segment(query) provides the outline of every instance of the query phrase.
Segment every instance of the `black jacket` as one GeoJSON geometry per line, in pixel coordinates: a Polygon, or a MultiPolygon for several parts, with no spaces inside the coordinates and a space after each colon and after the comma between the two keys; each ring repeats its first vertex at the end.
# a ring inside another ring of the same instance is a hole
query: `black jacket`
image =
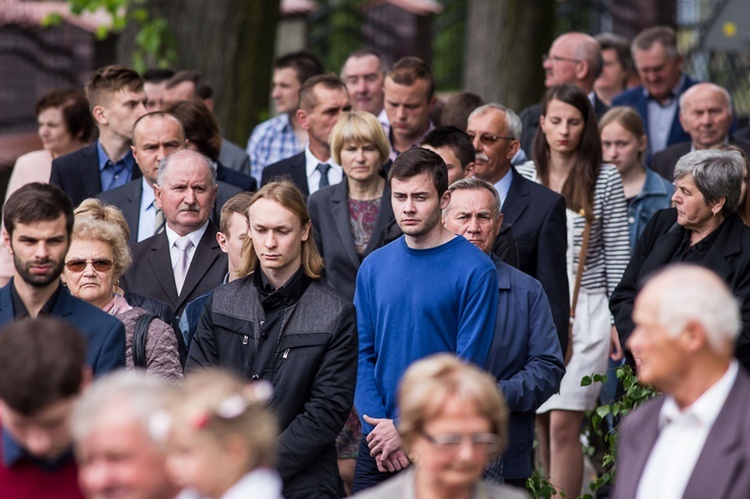
{"type": "MultiPolygon", "coordinates": [[[[687,229],[676,224],[677,212],[673,207],[658,211],[644,229],[621,281],[615,289],[610,298],[610,309],[614,317],[620,341],[624,348],[634,328],[632,314],[635,296],[644,283],[644,279],[669,264],[672,257],[682,242],[687,229]]],[[[717,238],[700,265],[718,273],[741,304],[742,330],[737,341],[735,355],[746,368],[750,369],[750,227],[746,227],[738,214],[730,214],[718,230],[717,238]]]]}
{"type": "Polygon", "coordinates": [[[207,302],[189,351],[186,372],[205,366],[223,366],[251,379],[265,379],[273,385],[274,391],[271,403],[279,422],[281,433],[278,439],[279,471],[284,482],[284,494],[287,499],[304,498],[338,498],[338,474],[335,441],[352,407],[357,369],[358,343],[354,307],[329,287],[316,280],[308,281],[295,299],[285,301],[279,334],[264,329],[266,316],[261,300],[262,296],[252,275],[218,287],[207,302]],[[271,356],[263,347],[266,339],[272,347],[271,356]]]}

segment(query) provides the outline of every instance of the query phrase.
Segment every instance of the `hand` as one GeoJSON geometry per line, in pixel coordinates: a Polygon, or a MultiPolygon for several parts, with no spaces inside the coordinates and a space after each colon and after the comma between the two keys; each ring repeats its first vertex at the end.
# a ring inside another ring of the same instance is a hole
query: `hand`
{"type": "Polygon", "coordinates": [[[379,471],[383,471],[396,472],[406,468],[410,465],[410,462],[403,450],[399,449],[389,455],[385,461],[385,466],[386,470],[381,469],[381,464],[379,459],[376,459],[378,466],[379,471]]]}
{"type": "Polygon", "coordinates": [[[623,359],[624,355],[620,342],[618,333],[614,324],[611,329],[611,339],[610,354],[610,358],[615,361],[619,361],[623,359]]]}
{"type": "MultiPolygon", "coordinates": [[[[389,456],[401,448],[401,438],[393,423],[393,420],[382,418],[372,418],[363,414],[364,421],[369,424],[375,427],[368,435],[366,439],[369,447],[371,456],[376,458],[378,468],[381,472],[388,471],[388,466],[386,462],[389,456]]],[[[392,462],[390,466],[394,467],[399,461],[397,458],[396,462],[392,462]]]]}

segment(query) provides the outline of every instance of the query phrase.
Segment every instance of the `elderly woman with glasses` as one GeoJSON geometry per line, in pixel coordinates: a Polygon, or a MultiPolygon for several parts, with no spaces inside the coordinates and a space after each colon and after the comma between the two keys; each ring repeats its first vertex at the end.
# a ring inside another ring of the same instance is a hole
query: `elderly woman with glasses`
{"type": "MultiPolygon", "coordinates": [[[[738,151],[720,150],[699,150],[685,155],[676,164],[674,174],[675,191],[671,199],[676,207],[658,211],[644,229],[621,281],[611,296],[610,309],[614,317],[620,342],[624,347],[634,328],[632,314],[635,294],[646,278],[670,263],[691,263],[711,269],[723,278],[741,304],[743,328],[736,345],[735,355],[746,368],[750,369],[750,227],[745,226],[737,212],[746,166],[744,158],[738,151]]],[[[633,350],[632,354],[637,365],[639,353],[633,350]]]]}
{"type": "Polygon", "coordinates": [[[474,499],[518,499],[528,497],[521,492],[506,486],[492,485],[481,480],[486,464],[501,452],[507,440],[508,411],[494,379],[486,373],[447,354],[438,354],[414,363],[402,377],[398,398],[401,414],[399,429],[405,449],[413,465],[395,477],[354,497],[364,499],[405,499],[428,498],[474,499]]]}
{"type": "Polygon", "coordinates": [[[126,334],[126,366],[131,369],[137,366],[144,367],[147,373],[159,375],[173,382],[182,379],[182,370],[179,358],[177,338],[171,326],[156,317],[151,318],[151,322],[138,324],[139,318],[148,313],[142,308],[130,306],[124,298],[115,292],[118,287],[119,279],[131,263],[131,255],[127,243],[129,232],[127,224],[121,212],[115,207],[102,204],[99,200],[87,199],[75,210],[75,219],[70,247],[66,256],[62,277],[63,284],[70,289],[71,294],[107,312],[124,323],[126,334]]]}

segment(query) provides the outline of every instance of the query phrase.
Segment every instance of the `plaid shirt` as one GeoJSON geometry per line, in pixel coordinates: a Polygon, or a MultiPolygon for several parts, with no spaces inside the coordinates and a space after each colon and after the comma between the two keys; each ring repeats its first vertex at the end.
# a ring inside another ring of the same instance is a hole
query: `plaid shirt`
{"type": "Polygon", "coordinates": [[[253,131],[248,142],[246,150],[251,159],[251,174],[260,185],[263,170],[266,166],[295,155],[303,151],[304,145],[299,142],[289,121],[289,117],[285,112],[257,125],[253,131]]]}

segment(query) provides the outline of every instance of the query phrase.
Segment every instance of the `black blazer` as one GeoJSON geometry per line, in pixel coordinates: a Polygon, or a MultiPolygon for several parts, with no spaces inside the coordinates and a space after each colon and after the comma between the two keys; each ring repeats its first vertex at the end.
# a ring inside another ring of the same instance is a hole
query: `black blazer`
{"type": "Polygon", "coordinates": [[[166,232],[151,237],[135,245],[133,249],[133,263],[120,280],[121,287],[128,292],[143,295],[168,304],[178,319],[187,303],[222,284],[228,270],[227,257],[221,250],[216,239],[217,228],[210,222],[194,253],[182,291],[178,297],[174,277],[166,232]]]}
{"type": "MultiPolygon", "coordinates": [[[[522,124],[521,147],[530,160],[532,157],[532,151],[533,141],[538,128],[542,110],[542,104],[538,103],[528,107],[523,110],[520,116],[522,124]]],[[[609,109],[609,107],[594,94],[594,110],[598,121],[609,109]]]]}
{"type": "MultiPolygon", "coordinates": [[[[130,182],[120,187],[107,191],[102,192],[95,197],[109,204],[118,207],[122,212],[130,230],[130,236],[128,240],[128,244],[132,249],[137,243],[141,201],[142,197],[142,179],[138,179],[130,182]]],[[[210,219],[214,224],[218,226],[220,222],[220,213],[223,206],[226,201],[238,193],[242,192],[240,188],[218,181],[217,183],[218,187],[217,194],[213,209],[210,215],[210,219]]]]}
{"type": "MultiPolygon", "coordinates": [[[[97,141],[83,148],[53,160],[50,178],[50,183],[58,186],[68,195],[74,206],[78,206],[83,200],[94,197],[102,191],[97,148],[97,141]]],[[[142,175],[138,166],[134,162],[131,180],[140,179],[142,175]]]]}
{"type": "Polygon", "coordinates": [[[280,180],[280,177],[285,177],[293,182],[300,190],[306,199],[309,195],[309,190],[307,181],[305,151],[302,152],[273,164],[269,165],[263,169],[261,181],[261,187],[273,180],[280,180]]]}
{"type": "MultiPolygon", "coordinates": [[[[688,230],[677,224],[677,211],[672,207],[657,212],[648,223],[639,239],[633,254],[620,282],[610,297],[610,309],[614,317],[621,344],[624,348],[634,328],[632,313],[635,296],[642,286],[644,278],[669,264],[672,256],[682,242],[688,230]]],[[[743,325],[742,331],[737,341],[735,355],[746,368],[750,368],[750,228],[745,226],[738,214],[731,214],[721,227],[716,239],[701,265],[717,273],[726,283],[740,302],[743,325]]]]}
{"type": "Polygon", "coordinates": [[[555,325],[563,352],[567,350],[570,309],[570,299],[565,248],[567,247],[567,227],[564,198],[544,186],[527,179],[511,167],[513,176],[510,188],[503,206],[504,222],[511,225],[518,249],[520,270],[540,281],[548,297],[555,325]]]}
{"type": "MultiPolygon", "coordinates": [[[[350,219],[348,201],[348,183],[345,178],[341,183],[323,188],[311,195],[308,202],[308,206],[313,226],[313,236],[318,249],[325,261],[324,278],[327,284],[334,288],[351,302],[354,296],[357,272],[361,262],[356,250],[350,219]]],[[[368,255],[383,244],[383,234],[395,220],[390,199],[391,193],[387,181],[381,199],[380,207],[367,248],[365,250],[364,257],[368,255]]]]}
{"type": "MultiPolygon", "coordinates": [[[[674,171],[677,161],[683,156],[691,151],[692,142],[688,141],[670,146],[654,155],[651,160],[651,168],[667,180],[672,181],[674,177],[674,171]]],[[[750,156],[750,141],[738,138],[730,135],[730,143],[743,149],[748,156],[750,156]]]]}
{"type": "Polygon", "coordinates": [[[236,187],[244,191],[254,192],[257,191],[257,183],[256,179],[248,175],[232,169],[217,162],[217,181],[221,181],[236,187]]]}

